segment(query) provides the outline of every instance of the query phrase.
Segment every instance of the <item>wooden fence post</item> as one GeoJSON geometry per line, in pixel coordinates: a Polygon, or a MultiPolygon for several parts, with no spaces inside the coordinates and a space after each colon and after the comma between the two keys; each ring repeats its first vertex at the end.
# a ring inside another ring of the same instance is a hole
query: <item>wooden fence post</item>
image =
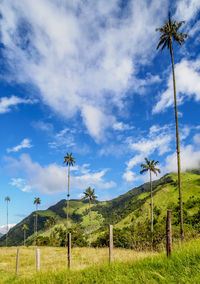
{"type": "Polygon", "coordinates": [[[113,262],[113,225],[109,225],[109,261],[110,263],[113,262]]]}
{"type": "Polygon", "coordinates": [[[68,233],[68,267],[70,270],[71,264],[71,233],[68,233]]]}
{"type": "Polygon", "coordinates": [[[17,248],[16,262],[16,274],[15,272],[16,276],[18,275],[18,271],[19,257],[19,248],[17,248]]]}
{"type": "Polygon", "coordinates": [[[170,257],[171,256],[172,246],[172,231],[171,220],[172,210],[167,210],[167,215],[166,230],[166,245],[167,257],[170,257]]]}
{"type": "Polygon", "coordinates": [[[39,273],[40,269],[40,249],[38,248],[36,248],[36,271],[38,271],[39,273]]]}

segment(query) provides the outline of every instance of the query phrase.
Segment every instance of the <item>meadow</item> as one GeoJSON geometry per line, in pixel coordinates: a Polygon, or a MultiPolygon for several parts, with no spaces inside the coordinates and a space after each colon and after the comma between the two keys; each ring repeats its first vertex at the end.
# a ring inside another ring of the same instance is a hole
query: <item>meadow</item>
{"type": "Polygon", "coordinates": [[[158,253],[150,251],[137,252],[133,250],[123,249],[114,249],[114,262],[111,264],[108,263],[108,248],[72,248],[72,263],[70,272],[67,268],[67,253],[66,248],[44,247],[40,247],[41,259],[40,272],[36,272],[35,261],[35,247],[20,247],[20,254],[18,276],[15,276],[16,247],[4,248],[0,248],[0,283],[46,283],[50,284],[57,283],[144,283],[192,283],[200,283],[200,238],[186,243],[179,247],[174,248],[171,259],[167,259],[165,253],[158,253]]]}

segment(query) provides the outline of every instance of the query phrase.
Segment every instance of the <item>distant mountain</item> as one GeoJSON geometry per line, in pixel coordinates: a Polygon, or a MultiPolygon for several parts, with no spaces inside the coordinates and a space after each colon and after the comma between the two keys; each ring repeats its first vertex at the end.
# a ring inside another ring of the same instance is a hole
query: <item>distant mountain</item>
{"type": "MultiPolygon", "coordinates": [[[[138,187],[132,189],[126,193],[109,201],[100,202],[98,201],[94,201],[91,208],[92,218],[94,222],[93,231],[93,235],[94,237],[101,233],[111,224],[115,225],[115,228],[121,228],[131,226],[134,219],[134,224],[143,222],[145,219],[150,217],[150,191],[149,183],[146,183],[138,187]]],[[[155,221],[162,223],[165,219],[167,209],[173,209],[175,219],[177,215],[178,201],[177,176],[176,174],[168,174],[153,182],[153,192],[155,215],[155,221]]],[[[192,224],[197,221],[200,217],[197,213],[200,206],[200,181],[199,170],[182,173],[183,200],[187,215],[185,221],[192,224]],[[192,221],[192,217],[196,221],[192,221]]],[[[57,222],[56,225],[62,224],[66,225],[66,200],[62,200],[45,210],[38,211],[38,233],[44,236],[50,234],[49,229],[44,226],[46,220],[52,216],[56,217],[57,222]]],[[[73,199],[75,200],[70,200],[70,222],[73,224],[78,224],[86,231],[89,221],[88,199],[83,201],[73,199]]],[[[18,245],[23,244],[23,236],[22,227],[24,223],[30,228],[27,232],[27,236],[30,240],[33,235],[34,219],[34,212],[10,229],[8,236],[8,245],[18,245]]],[[[0,246],[5,245],[5,235],[0,240],[0,246]]]]}

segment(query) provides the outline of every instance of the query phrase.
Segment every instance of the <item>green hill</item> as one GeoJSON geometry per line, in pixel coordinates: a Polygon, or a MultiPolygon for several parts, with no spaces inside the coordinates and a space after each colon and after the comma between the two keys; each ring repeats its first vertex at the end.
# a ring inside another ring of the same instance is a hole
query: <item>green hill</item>
{"type": "MultiPolygon", "coordinates": [[[[144,184],[135,188],[120,196],[109,201],[100,202],[98,201],[93,202],[91,210],[92,221],[92,225],[89,227],[89,216],[88,201],[74,200],[70,200],[70,221],[71,225],[78,225],[81,229],[82,234],[86,236],[91,229],[93,242],[106,231],[109,224],[114,224],[115,230],[123,230],[124,234],[132,234],[138,230],[146,232],[148,229],[150,217],[150,200],[149,183],[144,184]]],[[[173,209],[173,225],[178,231],[179,221],[178,192],[177,183],[177,175],[172,173],[164,176],[160,179],[153,182],[154,217],[155,232],[165,225],[166,215],[167,209],[173,209]]],[[[188,232],[194,230],[197,234],[200,230],[199,220],[200,222],[200,171],[194,169],[194,171],[182,173],[183,202],[184,212],[184,221],[188,232]]],[[[45,210],[38,211],[38,234],[42,236],[50,236],[54,228],[46,228],[44,225],[46,220],[53,216],[57,218],[56,226],[63,224],[66,225],[66,199],[61,201],[45,210]]],[[[33,240],[33,236],[34,212],[9,230],[8,245],[18,245],[23,243],[23,236],[22,227],[25,223],[29,228],[27,235],[29,243],[33,240]]],[[[0,240],[0,246],[5,245],[5,235],[0,240]]]]}

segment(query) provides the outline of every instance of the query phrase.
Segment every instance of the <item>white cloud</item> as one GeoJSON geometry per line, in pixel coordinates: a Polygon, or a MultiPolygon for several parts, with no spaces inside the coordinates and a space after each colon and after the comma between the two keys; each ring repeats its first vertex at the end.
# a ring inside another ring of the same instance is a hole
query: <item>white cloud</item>
{"type": "Polygon", "coordinates": [[[127,168],[128,172],[130,168],[131,169],[140,162],[144,160],[144,155],[145,155],[143,152],[142,154],[138,154],[136,155],[127,162],[127,168]]]}
{"type": "MultiPolygon", "coordinates": [[[[172,141],[171,125],[165,125],[161,127],[157,125],[153,125],[150,129],[148,134],[146,138],[142,138],[140,137],[136,139],[135,143],[132,138],[127,139],[128,146],[131,152],[133,153],[133,157],[126,162],[126,168],[122,178],[129,182],[133,182],[139,180],[148,181],[148,177],[146,177],[146,175],[141,177],[138,173],[136,176],[136,173],[132,171],[132,168],[142,162],[144,162],[144,157],[148,157],[154,153],[156,151],[157,151],[159,156],[161,156],[166,153],[170,151],[170,145],[172,141]]],[[[157,178],[159,177],[155,177],[153,178],[157,178]]]]}
{"type": "Polygon", "coordinates": [[[134,126],[131,126],[122,122],[115,122],[113,125],[113,129],[119,131],[124,131],[134,129],[134,126]]]}
{"type": "Polygon", "coordinates": [[[37,129],[47,132],[52,133],[53,129],[53,125],[50,123],[49,123],[42,121],[34,121],[36,122],[32,122],[32,126],[36,129],[37,129]]]}
{"type": "Polygon", "coordinates": [[[96,138],[96,141],[103,140],[104,140],[104,135],[103,135],[105,130],[112,121],[114,120],[112,116],[108,117],[101,111],[97,108],[92,106],[87,105],[85,106],[84,106],[82,110],[82,114],[83,120],[87,126],[88,131],[90,135],[96,138]]]}
{"type": "Polygon", "coordinates": [[[198,146],[200,147],[200,133],[199,133],[195,134],[195,136],[193,138],[194,143],[198,146]]]}
{"type": "Polygon", "coordinates": [[[31,186],[26,184],[26,181],[24,179],[20,178],[12,178],[10,183],[9,184],[13,186],[18,188],[19,189],[24,192],[30,192],[31,190],[31,186]]]}
{"type": "Polygon", "coordinates": [[[64,129],[57,133],[53,135],[54,137],[54,141],[48,143],[49,147],[55,149],[64,146],[66,148],[70,148],[76,145],[74,137],[71,130],[67,128],[64,128],[64,129]]]}
{"type": "Polygon", "coordinates": [[[126,170],[126,171],[123,175],[123,179],[127,181],[125,182],[134,182],[140,179],[139,175],[136,175],[135,172],[134,172],[130,170],[126,170]]]}
{"type": "MultiPolygon", "coordinates": [[[[36,190],[41,193],[52,194],[60,192],[65,192],[67,187],[67,168],[63,166],[60,166],[54,163],[42,167],[39,163],[32,161],[29,155],[23,154],[18,161],[12,158],[7,158],[8,167],[16,169],[20,174],[23,172],[25,176],[25,181],[31,188],[36,190]]],[[[85,164],[81,167],[72,167],[71,169],[73,173],[71,176],[71,192],[76,194],[90,186],[100,189],[107,189],[116,186],[115,182],[111,181],[105,181],[106,169],[98,171],[91,171],[88,167],[90,165],[85,164]]],[[[21,184],[24,180],[17,178],[12,180],[15,185],[21,184]]]]}
{"type": "MultiPolygon", "coordinates": [[[[138,79],[137,76],[141,65],[147,64],[153,59],[157,36],[154,29],[162,24],[167,8],[167,1],[136,1],[132,0],[127,2],[127,6],[122,12],[119,1],[113,0],[109,1],[103,0],[96,2],[90,0],[85,2],[81,1],[37,0],[33,1],[25,0],[18,1],[4,0],[1,4],[2,17],[1,22],[1,40],[4,45],[3,54],[12,73],[12,78],[20,83],[28,82],[38,86],[43,102],[49,106],[57,113],[68,119],[80,114],[89,134],[98,141],[104,137],[103,133],[108,127],[112,128],[113,120],[116,114],[112,115],[113,109],[122,109],[127,95],[126,91],[130,88],[134,91],[138,91],[145,87],[147,81],[138,79]],[[121,9],[121,18],[119,16],[121,9]]],[[[149,74],[147,79],[149,84],[153,84],[158,81],[160,77],[149,74]]]]}
{"type": "Polygon", "coordinates": [[[17,152],[22,149],[28,148],[32,148],[34,146],[31,144],[31,140],[26,138],[20,143],[20,144],[12,148],[8,148],[7,151],[8,153],[13,152],[17,152]]]}
{"type": "MultiPolygon", "coordinates": [[[[2,234],[6,234],[7,230],[7,225],[3,225],[1,226],[0,227],[0,233],[2,234]]],[[[8,224],[8,229],[10,229],[16,225],[17,224],[8,224]]]]}
{"type": "Polygon", "coordinates": [[[200,8],[200,2],[197,0],[178,0],[176,4],[176,12],[174,18],[175,19],[178,21],[182,21],[183,20],[187,22],[193,19],[194,19],[200,8]]]}
{"type": "Polygon", "coordinates": [[[2,97],[0,100],[0,114],[3,114],[11,111],[12,107],[17,106],[19,104],[32,104],[36,102],[36,100],[33,100],[20,98],[16,96],[12,95],[11,97],[2,97]]]}
{"type": "Polygon", "coordinates": [[[180,129],[180,140],[185,140],[189,135],[193,127],[191,127],[186,125],[180,129]]]}
{"type": "MultiPolygon", "coordinates": [[[[176,81],[177,93],[178,103],[179,105],[184,102],[185,98],[193,98],[197,101],[200,101],[200,59],[198,59],[194,61],[188,61],[184,59],[181,62],[176,64],[175,67],[176,81]]],[[[159,100],[153,109],[153,113],[158,113],[165,110],[166,108],[171,107],[174,103],[172,77],[172,73],[169,77],[166,91],[160,94],[159,99],[159,100]]]]}
{"type": "MultiPolygon", "coordinates": [[[[186,170],[200,168],[200,151],[195,150],[194,148],[195,147],[191,145],[187,145],[189,146],[181,147],[181,170],[184,171],[186,170]]],[[[167,155],[166,161],[165,172],[177,172],[177,156],[176,152],[172,154],[168,156],[167,155]]]]}
{"type": "Polygon", "coordinates": [[[159,155],[163,155],[165,153],[170,151],[170,145],[172,138],[171,132],[169,127],[171,126],[167,125],[163,127],[159,127],[155,125],[150,128],[150,129],[149,133],[146,138],[137,138],[135,143],[135,139],[131,138],[127,139],[128,144],[130,149],[134,152],[136,152],[140,153],[136,155],[130,160],[130,164],[133,166],[138,163],[141,159],[141,157],[149,156],[151,154],[156,150],[157,150],[159,155]]]}

